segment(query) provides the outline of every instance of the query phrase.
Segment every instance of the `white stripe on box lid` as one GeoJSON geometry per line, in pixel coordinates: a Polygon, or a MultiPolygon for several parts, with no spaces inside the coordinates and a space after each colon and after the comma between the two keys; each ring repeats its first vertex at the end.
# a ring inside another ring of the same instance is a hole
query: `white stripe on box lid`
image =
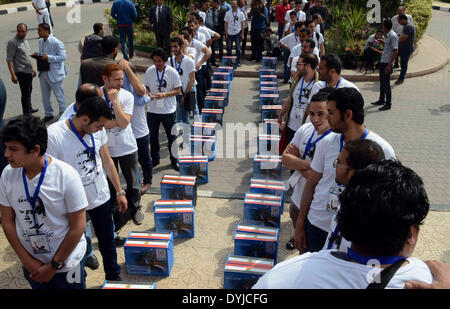
{"type": "Polygon", "coordinates": [[[267,189],[274,190],[285,191],[285,187],[283,186],[266,185],[260,184],[251,184],[250,187],[252,188],[256,188],[267,189]]]}
{"type": "Polygon", "coordinates": [[[206,160],[209,158],[206,156],[181,156],[180,155],[179,160],[192,160],[190,159],[198,160],[196,159],[201,160],[206,160]]]}
{"type": "Polygon", "coordinates": [[[130,240],[127,240],[124,246],[127,247],[150,247],[163,248],[167,248],[169,245],[169,241],[159,240],[134,240],[128,239],[130,240]]]}
{"type": "Polygon", "coordinates": [[[279,181],[268,179],[263,179],[251,178],[251,184],[256,183],[261,184],[272,185],[281,186],[285,186],[285,185],[284,181],[279,181]]]}
{"type": "Polygon", "coordinates": [[[198,122],[194,122],[192,126],[196,127],[200,127],[209,128],[215,129],[217,125],[217,123],[212,123],[198,122]]]}
{"type": "Polygon", "coordinates": [[[275,242],[277,241],[277,237],[276,236],[264,235],[257,234],[241,233],[236,233],[235,235],[235,239],[248,240],[266,241],[275,242]]]}
{"type": "Polygon", "coordinates": [[[237,266],[226,264],[224,270],[227,271],[237,271],[241,272],[250,273],[264,274],[270,270],[271,269],[257,268],[251,267],[237,266]]]}
{"type": "Polygon", "coordinates": [[[221,96],[207,96],[206,95],[205,100],[220,101],[224,101],[225,99],[225,97],[221,96]]]}
{"type": "Polygon", "coordinates": [[[226,263],[236,263],[261,264],[266,266],[273,266],[274,264],[274,260],[272,259],[261,258],[249,257],[242,256],[230,255],[228,258],[226,263]]]}
{"type": "Polygon", "coordinates": [[[184,176],[168,175],[164,175],[163,178],[164,181],[165,179],[172,180],[181,180],[190,181],[194,181],[196,180],[196,176],[184,176]]]}
{"type": "Polygon", "coordinates": [[[129,236],[129,238],[154,238],[159,240],[161,239],[165,239],[170,240],[171,238],[171,234],[169,233],[149,233],[135,232],[131,232],[129,236]]]}
{"type": "MultiPolygon", "coordinates": [[[[281,110],[282,108],[282,106],[280,105],[263,105],[262,108],[264,110],[281,110]]],[[[271,96],[271,94],[268,94],[268,96],[271,96]]],[[[263,96],[265,95],[260,95],[263,96]]]]}
{"type": "Polygon", "coordinates": [[[276,195],[261,194],[257,193],[252,193],[248,192],[247,194],[246,192],[246,197],[252,198],[255,199],[261,199],[277,201],[281,201],[281,197],[276,195]]]}
{"type": "Polygon", "coordinates": [[[276,236],[278,234],[279,230],[279,228],[275,228],[265,227],[250,225],[244,225],[238,224],[237,231],[244,232],[250,232],[254,233],[267,234],[276,236]]]}
{"type": "Polygon", "coordinates": [[[159,200],[155,201],[155,206],[160,205],[191,205],[192,203],[192,201],[190,200],[159,200]]]}
{"type": "Polygon", "coordinates": [[[264,155],[256,154],[254,158],[255,160],[260,159],[276,160],[280,160],[280,161],[282,160],[282,156],[270,155],[264,155]]]}
{"type": "Polygon", "coordinates": [[[165,208],[160,208],[156,207],[155,209],[155,213],[192,213],[194,212],[194,208],[189,206],[185,207],[177,207],[169,208],[163,207],[165,208]]]}
{"type": "Polygon", "coordinates": [[[281,206],[281,201],[271,201],[259,199],[245,199],[244,204],[260,205],[273,206],[281,206]]]}
{"type": "Polygon", "coordinates": [[[223,114],[223,109],[202,109],[202,114],[205,113],[210,113],[223,114]]]}

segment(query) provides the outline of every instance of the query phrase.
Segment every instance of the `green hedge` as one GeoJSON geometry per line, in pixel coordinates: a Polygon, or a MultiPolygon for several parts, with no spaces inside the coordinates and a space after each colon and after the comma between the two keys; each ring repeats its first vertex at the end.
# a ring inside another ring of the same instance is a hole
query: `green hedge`
{"type": "Polygon", "coordinates": [[[433,0],[405,0],[406,13],[411,15],[413,17],[416,29],[416,42],[420,41],[425,33],[429,24],[430,20],[432,16],[432,6],[433,0]]]}

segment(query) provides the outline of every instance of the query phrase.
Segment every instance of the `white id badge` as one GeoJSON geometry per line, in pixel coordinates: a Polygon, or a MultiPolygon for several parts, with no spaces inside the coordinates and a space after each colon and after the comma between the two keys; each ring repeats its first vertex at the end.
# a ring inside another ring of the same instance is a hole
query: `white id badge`
{"type": "Polygon", "coordinates": [[[334,186],[329,190],[329,197],[327,205],[327,211],[334,213],[336,213],[339,209],[340,205],[339,198],[339,194],[343,191],[343,187],[342,190],[340,187],[334,186]]]}
{"type": "Polygon", "coordinates": [[[97,172],[97,176],[95,180],[95,185],[97,194],[99,194],[101,192],[105,189],[105,185],[104,178],[102,174],[102,173],[97,172]]]}
{"type": "Polygon", "coordinates": [[[296,171],[290,176],[290,178],[288,180],[289,185],[293,188],[295,187],[300,179],[301,175],[300,172],[296,171]]]}
{"type": "Polygon", "coordinates": [[[295,115],[297,119],[299,118],[303,118],[303,117],[305,111],[305,109],[300,106],[300,107],[296,109],[296,115],[295,115]]]}
{"type": "Polygon", "coordinates": [[[50,252],[50,248],[48,240],[45,234],[33,234],[28,236],[31,243],[33,252],[35,254],[41,254],[48,253],[50,252]]]}

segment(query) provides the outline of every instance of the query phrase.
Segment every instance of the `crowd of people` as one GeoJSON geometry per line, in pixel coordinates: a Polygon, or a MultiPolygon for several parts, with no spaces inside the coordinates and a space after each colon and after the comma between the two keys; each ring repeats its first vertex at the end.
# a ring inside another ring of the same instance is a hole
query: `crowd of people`
{"type": "MultiPolygon", "coordinates": [[[[176,123],[190,124],[193,119],[199,121],[207,92],[211,86],[211,66],[217,66],[223,56],[223,42],[225,38],[227,54],[231,56],[234,42],[238,68],[246,50],[247,36],[250,31],[252,53],[248,60],[262,61],[265,36],[269,43],[269,52],[283,55],[284,83],[292,83],[277,120],[287,142],[282,152],[282,164],[292,171],[288,183],[293,187],[289,212],[295,232],[285,247],[299,250],[300,256],[278,264],[258,281],[254,288],[365,288],[369,283],[365,277],[372,268],[368,260],[379,260],[382,287],[402,288],[407,287],[431,287],[434,277],[425,263],[412,257],[421,225],[427,216],[429,205],[423,183],[419,176],[396,160],[393,146],[364,124],[364,99],[356,85],[342,77],[343,62],[336,54],[326,53],[324,31],[329,23],[327,10],[320,0],[289,2],[285,0],[274,8],[269,1],[253,0],[249,10],[246,0],[232,1],[206,0],[191,6],[185,26],[173,37],[173,20],[170,8],[158,0],[148,17],[158,45],[151,55],[153,63],[146,71],[142,82],[136,75],[136,69],[130,60],[134,58],[133,23],[137,11],[130,0],[115,0],[110,15],[117,20],[120,37],[106,36],[103,23],[93,24],[94,33],[85,37],[81,58],[79,83],[74,102],[67,106],[62,85],[67,73],[64,63],[67,57],[63,43],[53,36],[51,26],[46,18],[38,24],[39,51],[31,55],[27,38],[27,24],[18,23],[16,36],[7,43],[7,60],[12,82],[20,85],[23,115],[8,122],[1,133],[7,164],[0,179],[0,205],[2,226],[8,240],[22,263],[25,277],[33,288],[85,288],[85,266],[95,270],[100,266],[92,246],[91,224],[97,237],[106,280],[121,281],[116,249],[126,240],[117,234],[128,221],[140,226],[144,219],[140,198],[152,187],[152,169],[161,163],[159,129],[162,123],[168,142],[171,168],[178,171],[177,154],[171,151],[176,136],[172,129],[176,123]],[[32,107],[32,79],[39,77],[45,114],[43,120],[31,115],[39,110],[32,107]],[[58,102],[59,120],[45,127],[55,117],[50,98],[52,91],[58,102]],[[272,13],[278,24],[278,39],[270,28],[272,13]],[[393,270],[394,277],[385,279],[383,268],[393,270]],[[121,173],[125,181],[126,190],[118,179],[121,173]],[[124,59],[117,59],[120,44],[124,59]],[[323,277],[324,272],[334,278],[323,277]]],[[[410,16],[400,7],[397,16],[383,21],[383,29],[370,37],[364,49],[367,67],[372,69],[379,53],[380,99],[373,105],[382,105],[381,110],[391,109],[390,75],[400,54],[401,74],[397,84],[402,83],[406,73],[408,60],[413,50],[415,30],[410,16]]],[[[439,287],[448,285],[448,270],[442,264],[429,263],[439,280],[434,286],[439,287]]],[[[39,3],[35,10],[44,10],[39,3]]]]}

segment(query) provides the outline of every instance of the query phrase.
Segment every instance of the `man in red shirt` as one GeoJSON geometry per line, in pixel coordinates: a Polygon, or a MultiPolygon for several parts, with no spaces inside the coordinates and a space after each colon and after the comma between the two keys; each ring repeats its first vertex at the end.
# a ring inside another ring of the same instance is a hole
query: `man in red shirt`
{"type": "Polygon", "coordinates": [[[291,9],[289,4],[288,1],[289,0],[283,0],[281,4],[277,5],[276,10],[276,18],[278,22],[278,29],[279,41],[282,37],[285,23],[285,15],[287,11],[291,9]]]}

